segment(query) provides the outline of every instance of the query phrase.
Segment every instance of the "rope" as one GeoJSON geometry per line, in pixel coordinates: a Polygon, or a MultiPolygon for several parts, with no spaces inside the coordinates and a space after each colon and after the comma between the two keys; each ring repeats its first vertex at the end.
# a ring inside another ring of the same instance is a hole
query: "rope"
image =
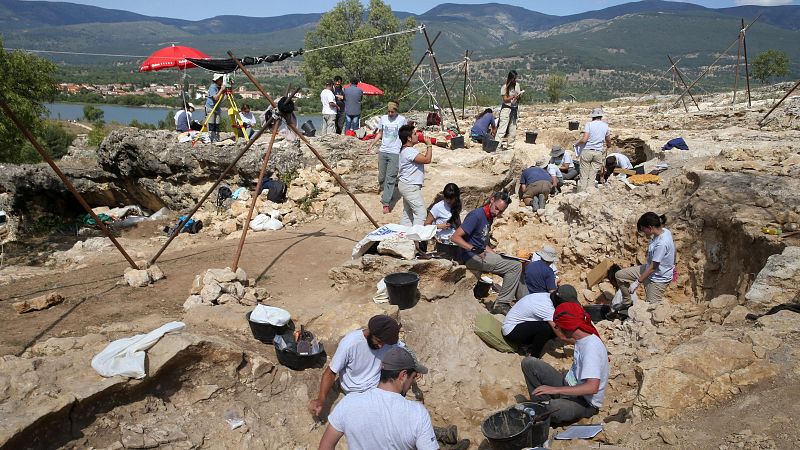
{"type": "Polygon", "coordinates": [[[368,38],[364,38],[352,41],[326,46],[316,48],[312,49],[304,50],[304,53],[319,51],[343,46],[366,41],[378,39],[387,38],[392,36],[415,32],[420,32],[424,29],[424,25],[421,25],[415,28],[386,34],[372,37],[368,38]]]}

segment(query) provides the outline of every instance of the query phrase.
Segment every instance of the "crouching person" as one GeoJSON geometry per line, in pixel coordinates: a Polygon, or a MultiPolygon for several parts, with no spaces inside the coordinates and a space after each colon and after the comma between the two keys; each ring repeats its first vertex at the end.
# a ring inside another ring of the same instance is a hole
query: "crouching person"
{"type": "Polygon", "coordinates": [[[538,358],[526,357],[522,362],[522,369],[532,401],[541,402],[549,402],[548,410],[553,412],[550,420],[555,424],[563,424],[594,416],[602,405],[609,374],[608,355],[607,350],[589,316],[578,303],[562,303],[555,308],[553,320],[557,328],[561,330],[566,337],[575,340],[573,364],[567,373],[563,374],[538,358]]]}

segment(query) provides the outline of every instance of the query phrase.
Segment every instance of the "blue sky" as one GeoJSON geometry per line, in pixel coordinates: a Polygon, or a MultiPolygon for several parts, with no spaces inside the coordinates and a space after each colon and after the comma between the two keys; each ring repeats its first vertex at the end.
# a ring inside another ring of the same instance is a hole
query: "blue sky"
{"type": "MultiPolygon", "coordinates": [[[[239,15],[257,17],[268,17],[294,13],[313,13],[329,11],[338,1],[333,0],[270,1],[262,2],[255,0],[187,0],[181,1],[145,0],[134,1],[128,0],[72,0],[71,3],[87,4],[112,9],[126,10],[146,15],[196,20],[221,15],[239,15]]],[[[495,0],[495,2],[519,6],[531,10],[554,15],[566,15],[604,8],[628,2],[609,0],[561,0],[557,1],[517,0],[495,0]]],[[[771,5],[798,4],[798,0],[698,0],[690,2],[712,8],[718,8],[749,4],[771,5]]],[[[420,14],[439,4],[448,2],[427,0],[383,0],[395,10],[420,14]]],[[[452,0],[448,3],[474,4],[489,3],[490,0],[452,0]]]]}

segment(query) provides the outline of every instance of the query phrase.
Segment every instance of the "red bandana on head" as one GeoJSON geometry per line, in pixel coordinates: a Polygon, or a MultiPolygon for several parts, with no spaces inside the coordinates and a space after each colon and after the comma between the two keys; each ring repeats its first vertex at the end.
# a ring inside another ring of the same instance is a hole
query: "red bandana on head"
{"type": "Polygon", "coordinates": [[[579,329],[583,331],[601,337],[593,324],[590,317],[579,303],[565,302],[557,306],[553,315],[555,324],[560,328],[567,331],[572,331],[579,329]]]}

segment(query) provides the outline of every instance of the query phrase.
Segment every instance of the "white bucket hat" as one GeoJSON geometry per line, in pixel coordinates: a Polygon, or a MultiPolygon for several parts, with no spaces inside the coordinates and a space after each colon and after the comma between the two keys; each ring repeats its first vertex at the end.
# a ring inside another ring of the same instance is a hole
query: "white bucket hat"
{"type": "Polygon", "coordinates": [[[592,118],[603,117],[604,114],[602,108],[598,108],[600,107],[592,109],[590,116],[592,118]]]}
{"type": "Polygon", "coordinates": [[[557,254],[555,248],[549,245],[544,245],[541,250],[537,253],[543,261],[550,262],[550,263],[554,262],[557,258],[557,254]]]}

